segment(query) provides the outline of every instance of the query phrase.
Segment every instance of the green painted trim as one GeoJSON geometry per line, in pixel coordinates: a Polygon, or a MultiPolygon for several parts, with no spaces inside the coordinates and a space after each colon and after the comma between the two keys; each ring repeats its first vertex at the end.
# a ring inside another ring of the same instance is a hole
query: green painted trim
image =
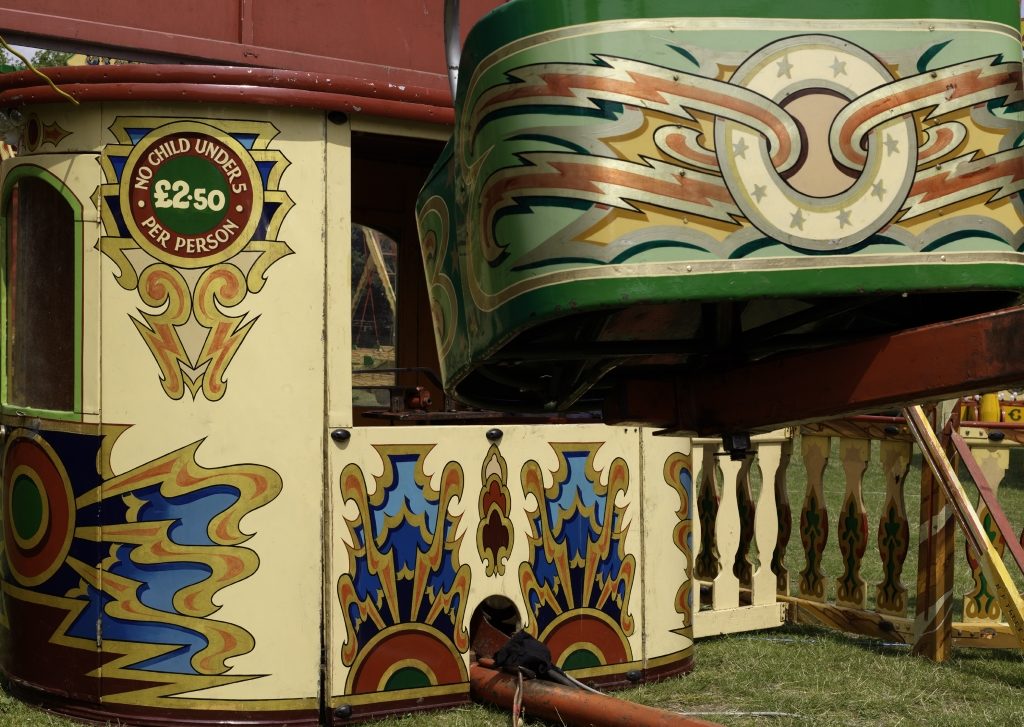
{"type": "Polygon", "coordinates": [[[0,407],[7,413],[12,410],[21,415],[68,421],[80,421],[82,417],[82,400],[83,270],[84,240],[82,203],[67,187],[64,182],[43,167],[27,163],[14,166],[5,177],[0,195],[0,276],[2,283],[0,294],[0,396],[0,407]],[[76,252],[74,259],[74,352],[74,409],[70,411],[42,409],[20,406],[8,402],[9,389],[7,366],[7,331],[8,311],[7,288],[7,211],[14,186],[23,178],[35,178],[45,182],[58,191],[72,209],[74,222],[74,245],[76,252]]]}
{"type": "MultiPolygon", "coordinates": [[[[1016,291],[1024,297],[1024,264],[992,262],[967,263],[918,261],[898,264],[857,266],[854,260],[830,267],[824,259],[820,268],[796,270],[767,270],[638,277],[610,277],[562,283],[527,292],[512,299],[488,314],[488,324],[468,342],[468,361],[448,361],[450,376],[445,385],[452,386],[465,378],[476,366],[523,330],[566,315],[641,303],[678,302],[684,300],[719,301],[752,298],[782,298],[954,291],[1016,291]]],[[[469,315],[484,315],[472,307],[469,315]]]]}
{"type": "Polygon", "coordinates": [[[511,42],[530,35],[564,27],[602,21],[641,18],[730,17],[753,18],[834,19],[944,19],[996,22],[1019,30],[1018,4],[1002,0],[977,0],[967,3],[962,0],[895,0],[883,3],[876,0],[850,0],[840,3],[820,2],[812,0],[792,0],[784,5],[757,0],[732,0],[726,4],[683,2],[676,0],[574,0],[570,2],[553,2],[549,0],[513,0],[498,7],[478,22],[469,33],[462,56],[460,77],[469,78],[477,64],[489,53],[511,42]]]}

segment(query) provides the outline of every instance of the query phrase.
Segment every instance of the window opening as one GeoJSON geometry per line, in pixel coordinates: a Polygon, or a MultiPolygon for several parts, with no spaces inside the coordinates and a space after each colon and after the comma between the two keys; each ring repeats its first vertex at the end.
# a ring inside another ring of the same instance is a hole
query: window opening
{"type": "Polygon", "coordinates": [[[397,302],[397,277],[398,247],[395,241],[377,230],[361,225],[352,225],[352,365],[353,373],[353,406],[388,407],[390,400],[390,387],[396,386],[397,302]]]}
{"type": "Polygon", "coordinates": [[[78,253],[76,212],[60,189],[43,177],[43,170],[26,166],[14,168],[8,180],[4,214],[5,286],[5,403],[26,409],[62,412],[76,412],[79,398],[77,349],[78,253]]]}

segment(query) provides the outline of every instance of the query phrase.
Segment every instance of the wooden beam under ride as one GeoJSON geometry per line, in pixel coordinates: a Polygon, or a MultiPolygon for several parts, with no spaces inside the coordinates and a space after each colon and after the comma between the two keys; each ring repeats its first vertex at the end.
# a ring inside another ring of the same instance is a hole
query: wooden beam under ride
{"type": "Polygon", "coordinates": [[[788,353],[736,367],[691,373],[674,371],[621,381],[605,401],[604,416],[608,423],[640,422],[674,431],[693,431],[702,435],[767,430],[782,426],[895,407],[914,402],[934,401],[981,390],[992,390],[1024,381],[1024,307],[1015,307],[814,350],[788,353]]]}

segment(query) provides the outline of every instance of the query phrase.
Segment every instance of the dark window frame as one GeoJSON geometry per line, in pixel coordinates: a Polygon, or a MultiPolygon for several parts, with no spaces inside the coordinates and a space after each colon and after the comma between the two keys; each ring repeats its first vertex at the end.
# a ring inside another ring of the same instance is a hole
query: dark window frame
{"type": "Polygon", "coordinates": [[[83,412],[82,340],[83,336],[83,254],[84,250],[83,209],[81,202],[68,188],[66,184],[51,172],[37,165],[28,163],[17,164],[15,158],[15,163],[6,173],[0,198],[0,275],[3,279],[0,294],[0,333],[3,343],[0,352],[0,405],[5,413],[80,422],[83,412]],[[8,235],[11,200],[16,187],[23,179],[35,179],[50,185],[68,203],[73,223],[72,255],[73,271],[73,354],[72,407],[68,409],[57,409],[12,401],[8,329],[10,301],[8,292],[10,272],[8,268],[9,242],[8,235]]]}

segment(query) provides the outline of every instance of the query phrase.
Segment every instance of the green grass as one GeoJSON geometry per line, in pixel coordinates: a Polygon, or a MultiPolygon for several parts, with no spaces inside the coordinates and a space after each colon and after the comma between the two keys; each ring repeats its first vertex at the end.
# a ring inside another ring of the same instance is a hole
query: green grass
{"type": "MultiPolygon", "coordinates": [[[[786,626],[781,629],[705,639],[697,643],[695,670],[689,675],[618,692],[621,698],[684,713],[731,727],[805,725],[832,727],[868,725],[952,727],[962,725],[1024,726],[1024,656],[1019,652],[957,649],[949,662],[939,665],[910,655],[909,648],[805,626],[786,626]]],[[[369,723],[371,727],[487,727],[509,724],[508,713],[477,705],[369,723]]],[[[864,482],[863,495],[869,518],[869,540],[862,573],[868,584],[869,607],[874,606],[874,584],[881,580],[882,571],[876,545],[878,517],[885,493],[876,443],[864,482]]],[[[828,598],[835,599],[835,578],[842,572],[835,521],[846,490],[836,439],[824,480],[831,530],[823,561],[829,584],[828,598]]],[[[911,545],[903,575],[913,612],[917,554],[917,515],[920,496],[920,457],[916,454],[905,486],[906,505],[911,527],[911,545]]],[[[1024,450],[1012,453],[1010,470],[999,491],[999,499],[1018,533],[1024,522],[1024,450]]],[[[70,727],[76,723],[32,709],[0,693],[0,726],[70,727]]],[[[797,442],[788,474],[788,491],[797,524],[807,482],[797,442]]],[[[786,553],[793,593],[804,562],[797,525],[786,553]]],[[[972,584],[964,557],[964,538],[958,535],[955,593],[963,594],[972,584]]],[[[1008,566],[1020,589],[1024,583],[1008,560],[1008,566]]],[[[961,619],[961,603],[957,598],[955,619],[961,619]]],[[[755,499],[761,482],[754,476],[755,499]]],[[[966,477],[961,473],[969,492],[975,494],[966,477]]],[[[527,718],[527,724],[544,724],[527,718]]]]}
{"type": "Polygon", "coordinates": [[[972,651],[958,652],[952,661],[939,665],[909,655],[907,648],[886,647],[873,640],[855,638],[822,629],[790,626],[774,631],[713,638],[698,642],[696,668],[690,676],[626,692],[626,697],[729,725],[961,725],[965,724],[1012,725],[1024,724],[1021,689],[1024,685],[1024,664],[1019,654],[972,651]],[[728,713],[777,713],[770,717],[728,713]]]}
{"type": "Polygon", "coordinates": [[[4,692],[0,692],[0,726],[9,727],[77,727],[80,723],[33,708],[15,699],[4,692]]]}

